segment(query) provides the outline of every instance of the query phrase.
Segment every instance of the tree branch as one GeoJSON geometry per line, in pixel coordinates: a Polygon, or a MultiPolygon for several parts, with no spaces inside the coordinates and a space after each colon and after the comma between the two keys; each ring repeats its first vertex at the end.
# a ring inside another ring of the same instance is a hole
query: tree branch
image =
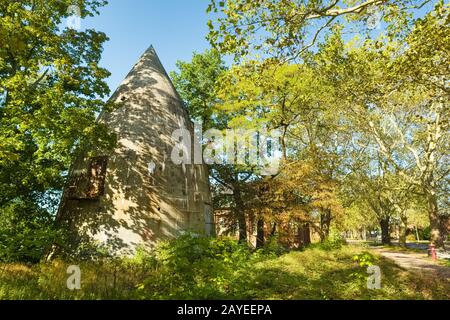
{"type": "Polygon", "coordinates": [[[387,0],[370,0],[355,6],[343,9],[338,9],[328,10],[322,13],[309,15],[306,18],[307,20],[320,18],[323,17],[336,17],[347,14],[354,13],[359,13],[368,6],[377,5],[383,4],[387,2],[387,0]]]}

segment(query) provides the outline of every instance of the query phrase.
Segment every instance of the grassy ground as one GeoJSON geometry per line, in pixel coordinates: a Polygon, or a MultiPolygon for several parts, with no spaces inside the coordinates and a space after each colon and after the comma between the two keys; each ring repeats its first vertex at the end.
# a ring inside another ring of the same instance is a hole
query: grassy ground
{"type": "Polygon", "coordinates": [[[450,260],[448,259],[444,260],[440,260],[438,261],[439,263],[440,264],[447,267],[450,267],[450,260]]]}
{"type": "MultiPolygon", "coordinates": [[[[104,263],[98,264],[86,263],[80,265],[82,272],[82,290],[73,292],[69,291],[66,286],[68,264],[60,262],[30,266],[16,264],[0,265],[0,299],[123,299],[176,298],[267,299],[450,299],[450,284],[441,279],[406,272],[391,262],[380,257],[374,257],[374,264],[380,266],[382,274],[382,287],[378,290],[367,290],[367,267],[361,267],[352,257],[370,249],[359,246],[344,246],[338,249],[328,250],[318,247],[313,247],[303,251],[290,252],[279,257],[272,256],[259,259],[252,265],[245,265],[244,270],[237,267],[229,278],[215,274],[209,278],[208,263],[199,265],[202,270],[192,270],[194,274],[204,274],[200,282],[192,282],[196,289],[187,294],[185,289],[173,288],[174,294],[167,293],[168,287],[179,280],[183,281],[184,274],[163,271],[156,266],[132,263],[104,263]],[[200,288],[204,282],[214,283],[211,287],[200,288]],[[166,290],[164,294],[158,295],[158,290],[166,290]]],[[[233,268],[233,260],[229,264],[233,268]]]]}
{"type": "Polygon", "coordinates": [[[450,284],[439,279],[411,273],[400,268],[389,260],[379,257],[374,264],[381,267],[381,290],[367,290],[366,268],[360,267],[352,260],[353,256],[361,252],[361,248],[348,246],[341,249],[330,252],[317,249],[312,249],[301,252],[292,252],[275,260],[265,262],[258,266],[260,273],[260,279],[264,279],[262,283],[255,283],[258,292],[256,296],[260,299],[450,299],[450,284]]]}

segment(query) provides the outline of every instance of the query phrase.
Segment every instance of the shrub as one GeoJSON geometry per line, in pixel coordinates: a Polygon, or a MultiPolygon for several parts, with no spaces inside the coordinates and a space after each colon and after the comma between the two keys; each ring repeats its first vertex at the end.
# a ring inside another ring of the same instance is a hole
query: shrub
{"type": "Polygon", "coordinates": [[[358,264],[359,268],[357,271],[352,273],[351,276],[358,280],[362,284],[367,281],[368,274],[367,273],[367,267],[369,267],[375,264],[378,260],[379,259],[369,252],[365,251],[363,251],[363,252],[354,256],[353,256],[352,260],[356,262],[358,264]]]}
{"type": "Polygon", "coordinates": [[[376,257],[372,254],[369,252],[365,251],[360,254],[353,256],[353,261],[357,262],[360,267],[366,267],[374,265],[374,263],[378,261],[378,258],[376,257]]]}
{"type": "Polygon", "coordinates": [[[54,227],[53,218],[47,211],[37,208],[35,204],[18,199],[0,208],[0,261],[7,262],[20,262],[35,263],[39,261],[47,248],[55,241],[61,237],[61,233],[54,227]]]}
{"type": "Polygon", "coordinates": [[[428,227],[424,228],[425,229],[419,231],[419,236],[421,240],[430,240],[431,238],[431,228],[429,227],[428,227]]]}
{"type": "Polygon", "coordinates": [[[89,262],[95,262],[115,259],[114,251],[110,245],[88,238],[81,240],[73,240],[73,238],[67,237],[71,240],[66,240],[64,245],[59,247],[60,251],[58,254],[58,257],[66,261],[89,262]]]}
{"type": "Polygon", "coordinates": [[[329,251],[337,249],[340,249],[346,242],[345,240],[338,231],[334,230],[332,230],[329,235],[319,246],[321,249],[329,251]]]}
{"type": "Polygon", "coordinates": [[[279,256],[287,252],[288,251],[280,242],[277,236],[273,236],[271,237],[270,237],[261,250],[261,253],[265,255],[270,255],[279,256]]]}
{"type": "Polygon", "coordinates": [[[157,273],[146,279],[143,283],[139,284],[136,291],[138,298],[148,299],[222,299],[232,297],[239,298],[237,293],[242,291],[249,279],[246,275],[250,266],[261,258],[261,254],[252,254],[248,247],[229,239],[217,239],[200,237],[190,234],[186,234],[177,239],[160,243],[155,250],[157,273]]]}

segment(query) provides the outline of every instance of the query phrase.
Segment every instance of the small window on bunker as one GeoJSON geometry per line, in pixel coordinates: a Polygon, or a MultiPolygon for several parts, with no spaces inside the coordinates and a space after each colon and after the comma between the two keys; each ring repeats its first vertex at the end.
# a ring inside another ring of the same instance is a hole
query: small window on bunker
{"type": "Polygon", "coordinates": [[[108,158],[104,156],[102,157],[95,157],[91,159],[88,170],[89,182],[87,193],[87,198],[91,199],[95,199],[104,194],[107,163],[108,158]]]}
{"type": "Polygon", "coordinates": [[[94,158],[90,158],[87,164],[84,168],[76,170],[72,173],[69,184],[68,191],[68,198],[72,200],[93,200],[98,199],[98,197],[104,194],[104,186],[106,174],[106,170],[108,158],[106,157],[96,157],[94,158]]]}

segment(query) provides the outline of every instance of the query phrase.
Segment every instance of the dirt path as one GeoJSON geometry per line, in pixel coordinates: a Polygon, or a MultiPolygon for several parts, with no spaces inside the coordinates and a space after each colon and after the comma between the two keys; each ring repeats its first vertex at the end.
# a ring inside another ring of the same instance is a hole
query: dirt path
{"type": "Polygon", "coordinates": [[[384,257],[393,260],[396,264],[405,269],[418,272],[425,274],[430,273],[446,279],[450,281],[450,268],[445,266],[440,265],[434,262],[427,259],[427,254],[425,253],[399,252],[386,248],[373,249],[384,257]]]}

